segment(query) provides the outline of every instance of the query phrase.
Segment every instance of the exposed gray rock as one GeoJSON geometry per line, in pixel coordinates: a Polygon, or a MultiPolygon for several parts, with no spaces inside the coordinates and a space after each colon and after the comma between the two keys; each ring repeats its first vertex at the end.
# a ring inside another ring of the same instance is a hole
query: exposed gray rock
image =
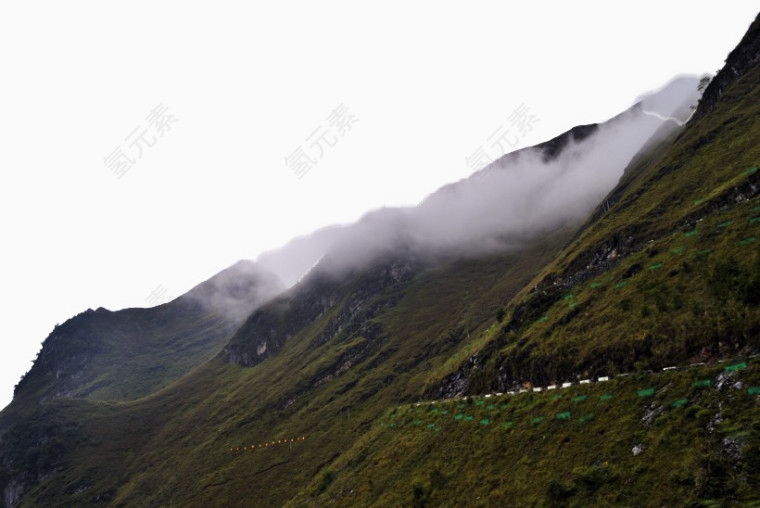
{"type": "Polygon", "coordinates": [[[741,459],[741,449],[743,445],[743,441],[738,437],[725,437],[722,442],[723,450],[723,454],[729,458],[736,460],[741,459]]]}
{"type": "Polygon", "coordinates": [[[22,485],[13,479],[6,485],[3,491],[3,500],[6,507],[11,508],[16,506],[22,495],[24,490],[22,485]]]}
{"type": "Polygon", "coordinates": [[[733,384],[733,380],[736,376],[736,371],[722,371],[718,376],[716,380],[716,389],[720,391],[729,386],[733,384]]]}
{"type": "Polygon", "coordinates": [[[722,412],[723,411],[719,411],[711,420],[708,424],[707,427],[708,432],[711,434],[718,428],[723,421],[722,412]]]}
{"type": "Polygon", "coordinates": [[[657,406],[655,402],[650,407],[646,409],[645,413],[641,420],[641,424],[647,425],[651,424],[664,410],[662,406],[657,406]]]}

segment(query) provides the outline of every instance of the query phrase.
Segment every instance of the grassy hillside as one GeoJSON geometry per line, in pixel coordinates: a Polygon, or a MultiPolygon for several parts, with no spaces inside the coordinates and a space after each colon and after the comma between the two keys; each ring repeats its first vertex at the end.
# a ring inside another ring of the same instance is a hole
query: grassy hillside
{"type": "MultiPolygon", "coordinates": [[[[606,505],[611,506],[722,505],[742,501],[760,502],[760,362],[754,359],[743,363],[703,366],[654,374],[642,373],[601,382],[548,391],[478,397],[401,406],[390,409],[350,449],[321,472],[290,505],[385,506],[505,506],[518,505],[575,506],[606,505]]],[[[232,452],[235,461],[260,462],[266,454],[286,456],[300,453],[298,448],[232,452]]],[[[317,447],[321,444],[311,439],[299,446],[317,447]]]]}
{"type": "MultiPolygon", "coordinates": [[[[467,377],[467,392],[499,390],[524,382],[546,384],[561,380],[658,368],[669,364],[717,358],[755,350],[760,346],[760,209],[760,144],[760,66],[755,65],[748,73],[733,82],[711,112],[696,119],[670,144],[663,145],[633,166],[593,222],[504,309],[507,319],[502,329],[481,341],[464,363],[438,372],[440,376],[467,377]]],[[[447,382],[429,388],[431,394],[452,392],[447,382]]]]}
{"type": "Polygon", "coordinates": [[[742,384],[725,384],[721,366],[657,375],[649,373],[668,366],[755,353],[760,345],[760,200],[755,198],[760,190],[760,66],[755,64],[729,82],[721,77],[722,96],[673,140],[659,145],[629,168],[622,181],[573,241],[504,308],[505,321],[470,341],[428,376],[427,397],[501,392],[601,376],[617,376],[613,382],[576,386],[557,398],[550,392],[392,409],[345,454],[323,468],[292,504],[448,505],[454,502],[476,505],[534,504],[539,505],[660,505],[760,500],[757,395],[757,365],[750,362],[750,370],[731,373],[742,384]],[[653,388],[654,396],[639,398],[639,390],[653,388]],[[645,452],[632,453],[638,444],[645,452]]]}
{"type": "Polygon", "coordinates": [[[139,398],[168,385],[218,353],[246,316],[220,311],[219,301],[232,307],[251,310],[282,289],[279,281],[250,262],[240,262],[198,285],[186,294],[167,303],[150,308],[132,308],[113,312],[106,309],[88,310],[57,326],[44,342],[32,368],[16,386],[12,404],[0,414],[0,434],[10,425],[34,411],[40,403],[62,397],[85,398],[92,400],[122,400],[139,398]]]}
{"type": "MultiPolygon", "coordinates": [[[[432,367],[442,364],[462,342],[485,331],[494,321],[495,312],[556,254],[572,232],[572,228],[536,243],[522,252],[476,260],[458,261],[420,272],[400,285],[382,283],[378,292],[367,290],[358,310],[345,314],[349,300],[341,300],[282,345],[278,352],[252,368],[211,361],[173,385],[146,398],[129,402],[99,402],[60,400],[44,406],[62,422],[55,428],[18,429],[1,443],[2,461],[13,465],[5,470],[6,485],[19,475],[34,457],[50,455],[49,442],[61,433],[66,434],[52,470],[43,470],[45,478],[22,499],[27,503],[87,503],[106,499],[125,504],[245,504],[252,498],[269,505],[286,502],[325,465],[345,451],[390,404],[417,398],[432,367]],[[304,453],[285,460],[272,454],[263,462],[242,462],[229,455],[229,447],[283,437],[307,436],[303,443],[320,442],[319,448],[300,446],[304,453]],[[366,336],[346,332],[349,328],[330,328],[340,315],[367,316],[371,312],[372,332],[366,336]],[[326,330],[334,330],[323,341],[313,342],[326,330]]],[[[355,294],[381,273],[392,274],[380,262],[375,269],[360,273],[340,283],[343,295],[355,294]]],[[[263,313],[288,312],[279,300],[262,309],[263,313]]],[[[238,334],[253,334],[243,328],[238,334]]]]}
{"type": "Polygon", "coordinates": [[[115,312],[102,309],[88,311],[56,328],[32,371],[17,385],[17,393],[24,396],[33,391],[41,393],[41,399],[63,396],[101,400],[137,398],[167,384],[203,361],[208,359],[232,332],[234,324],[222,316],[187,305],[170,305],[153,309],[131,309],[115,312]],[[41,385],[39,390],[34,390],[32,384],[41,385]],[[167,362],[167,357],[177,360],[167,362]]]}

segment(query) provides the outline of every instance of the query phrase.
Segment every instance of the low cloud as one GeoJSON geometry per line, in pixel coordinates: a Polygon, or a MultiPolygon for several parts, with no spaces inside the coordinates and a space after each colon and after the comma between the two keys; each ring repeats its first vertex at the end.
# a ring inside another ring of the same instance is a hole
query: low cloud
{"type": "Polygon", "coordinates": [[[241,321],[257,308],[282,292],[285,288],[283,282],[273,273],[264,269],[252,261],[241,261],[193,288],[180,298],[197,301],[209,309],[224,315],[229,319],[237,322],[241,321]]]}
{"type": "Polygon", "coordinates": [[[643,96],[628,110],[607,122],[568,133],[548,143],[508,154],[468,178],[441,188],[415,207],[382,209],[371,212],[355,223],[347,226],[333,226],[294,240],[280,249],[262,254],[257,261],[263,267],[274,272],[288,285],[294,284],[319,260],[327,255],[331,267],[338,270],[357,267],[383,252],[409,248],[417,252],[474,255],[512,247],[570,220],[583,220],[616,185],[630,161],[646,144],[663,137],[689,118],[699,99],[698,76],[680,76],[661,89],[643,96]]]}

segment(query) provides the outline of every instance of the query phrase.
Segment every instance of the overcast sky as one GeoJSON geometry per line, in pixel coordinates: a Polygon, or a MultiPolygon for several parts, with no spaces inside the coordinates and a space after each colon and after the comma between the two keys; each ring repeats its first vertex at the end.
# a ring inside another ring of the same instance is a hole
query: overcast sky
{"type": "Polygon", "coordinates": [[[239,259],[250,258],[325,225],[350,222],[377,207],[414,205],[443,184],[461,179],[501,153],[492,141],[516,109],[533,116],[532,128],[509,139],[509,150],[542,142],[578,124],[602,121],[629,107],[641,93],[660,87],[678,73],[716,72],[757,14],[757,2],[631,2],[627,4],[604,2],[273,2],[266,8],[250,2],[4,2],[0,3],[0,191],[2,310],[0,329],[0,408],[11,400],[12,389],[54,326],[88,308],[148,306],[151,292],[162,286],[165,297],[175,297],[239,259]]]}

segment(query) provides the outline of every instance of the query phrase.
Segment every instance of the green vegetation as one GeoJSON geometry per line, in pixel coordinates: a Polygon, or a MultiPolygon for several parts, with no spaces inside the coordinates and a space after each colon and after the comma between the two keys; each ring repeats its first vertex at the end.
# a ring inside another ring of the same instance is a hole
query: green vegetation
{"type": "Polygon", "coordinates": [[[669,364],[687,363],[700,355],[719,356],[736,354],[744,348],[758,349],[760,337],[760,250],[753,244],[758,225],[751,220],[757,216],[760,173],[742,170],[760,160],[760,146],[756,141],[760,126],[760,89],[753,85],[760,77],[760,68],[756,68],[733,84],[731,95],[737,99],[731,103],[719,103],[711,115],[694,122],[671,144],[662,145],[631,168],[612,195],[618,196],[608,212],[582,229],[571,244],[532,281],[506,309],[508,316],[523,306],[531,307],[531,315],[517,315],[498,345],[483,346],[478,377],[471,379],[475,391],[491,390],[489,383],[508,364],[512,378],[543,383],[585,375],[605,375],[659,368],[669,364]],[[595,268],[592,261],[614,251],[613,261],[595,268]],[[558,291],[572,297],[573,307],[554,295],[558,291]]]}
{"type": "MultiPolygon", "coordinates": [[[[187,363],[163,379],[141,341],[125,343],[138,351],[133,362],[120,367],[118,349],[97,352],[103,363],[96,375],[69,385],[78,399],[39,400],[54,386],[55,369],[40,359],[37,371],[19,386],[19,398],[0,419],[0,486],[23,485],[22,506],[109,504],[118,506],[337,505],[429,506],[446,505],[706,505],[760,503],[760,368],[750,354],[760,350],[760,250],[758,244],[760,125],[760,64],[748,72],[729,82],[718,76],[723,96],[679,132],[635,159],[614,191],[585,225],[567,224],[509,253],[430,265],[399,252],[336,281],[309,280],[299,298],[279,298],[251,316],[237,331],[223,353],[204,363],[211,348],[186,355],[187,363]],[[268,446],[245,454],[245,446],[304,435],[299,446],[268,446]],[[541,391],[531,388],[595,378],[612,375],[612,380],[541,391]],[[119,387],[113,380],[136,371],[147,385],[119,387]],[[664,366],[706,364],[657,374],[664,366]],[[135,397],[128,401],[101,401],[113,397],[135,397]],[[255,353],[262,342],[266,355],[255,353]]],[[[194,342],[199,330],[218,328],[218,322],[197,317],[179,319],[171,326],[150,322],[162,348],[194,342]]],[[[93,346],[113,325],[75,336],[63,358],[93,346]]]]}
{"type": "MultiPolygon", "coordinates": [[[[387,411],[351,448],[330,465],[337,479],[329,488],[315,496],[300,494],[291,505],[307,502],[315,504],[404,506],[413,503],[413,486],[425,490],[429,506],[445,505],[451,499],[486,505],[562,503],[572,506],[605,505],[639,505],[644,498],[647,505],[702,505],[721,500],[721,504],[749,500],[760,501],[760,470],[740,457],[749,457],[760,444],[760,409],[757,398],[734,385],[760,383],[760,362],[754,362],[749,369],[725,374],[721,367],[702,367],[658,374],[638,374],[601,383],[570,387],[568,398],[558,400],[543,392],[500,397],[510,404],[496,415],[487,414],[493,424],[486,427],[433,413],[430,408],[455,407],[456,401],[440,401],[435,405],[403,406],[387,411]],[[706,389],[693,384],[706,377],[727,382],[723,389],[706,389]],[[433,422],[443,429],[439,434],[409,424],[415,418],[433,422]],[[652,385],[653,396],[643,401],[637,394],[641,385],[652,385]],[[431,470],[446,481],[430,481],[431,470]],[[382,425],[388,421],[398,422],[395,428],[382,425]],[[614,392],[614,398],[604,398],[605,392],[614,392]]],[[[486,414],[476,409],[475,421],[486,414]]]]}
{"type": "Polygon", "coordinates": [[[195,303],[176,300],[167,304],[147,309],[129,309],[113,312],[103,309],[87,311],[58,326],[46,341],[33,367],[17,385],[13,402],[0,416],[0,432],[8,426],[12,420],[34,413],[41,401],[63,396],[93,400],[126,400],[139,398],[167,386],[215,355],[240,323],[225,316],[205,310],[195,303]]]}
{"type": "MultiPolygon", "coordinates": [[[[376,309],[380,301],[393,301],[374,314],[362,335],[339,332],[315,347],[312,339],[339,317],[344,300],[291,338],[277,353],[250,369],[211,360],[174,384],[145,398],[126,402],[79,401],[75,406],[53,406],[78,424],[83,443],[69,448],[61,458],[61,470],[32,489],[25,498],[31,502],[80,504],[102,495],[118,504],[245,504],[244,499],[264,499],[273,504],[284,503],[316,477],[325,482],[313,486],[315,491],[340,478],[323,475],[322,469],[353,444],[391,404],[418,398],[433,369],[444,369],[459,349],[475,350],[499,331],[492,319],[506,295],[515,294],[564,244],[571,230],[564,230],[531,245],[525,252],[451,263],[422,273],[401,286],[389,286],[378,295],[369,293],[363,305],[376,309]],[[295,435],[307,436],[307,441],[296,447],[271,447],[253,454],[230,454],[228,449],[295,435]],[[130,479],[114,491],[115,478],[130,479]]],[[[33,433],[8,449],[4,439],[0,448],[13,462],[40,437],[33,433]]],[[[344,282],[341,290],[349,295],[367,286],[362,273],[344,282]]],[[[474,402],[466,404],[462,419],[487,429],[494,424],[473,421],[474,402]]],[[[421,430],[443,434],[429,421],[417,420],[421,430]]],[[[245,329],[249,322],[238,334],[256,333],[245,329]]]]}

